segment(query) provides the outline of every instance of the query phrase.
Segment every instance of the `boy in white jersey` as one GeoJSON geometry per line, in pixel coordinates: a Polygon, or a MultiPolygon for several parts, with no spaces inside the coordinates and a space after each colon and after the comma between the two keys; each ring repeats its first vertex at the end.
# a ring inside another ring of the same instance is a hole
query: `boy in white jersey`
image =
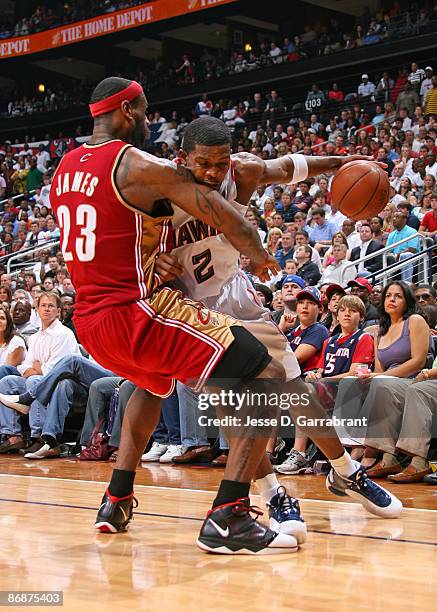
{"type": "MultiPolygon", "coordinates": [[[[247,277],[238,267],[238,253],[220,233],[174,207],[174,248],[172,254],[160,256],[156,267],[163,281],[177,280],[177,284],[190,298],[204,302],[208,307],[238,318],[268,349],[270,354],[283,363],[289,381],[293,381],[295,393],[306,393],[307,389],[300,379],[300,368],[285,338],[270,318],[270,314],[259,302],[247,277]]],[[[238,205],[235,199],[246,204],[259,184],[286,183],[297,183],[307,177],[334,170],[355,159],[371,159],[363,156],[339,157],[306,157],[302,155],[288,155],[275,160],[265,161],[251,154],[243,153],[231,156],[231,137],[228,128],[218,119],[204,117],[194,121],[186,128],[179,163],[184,163],[198,182],[217,190],[244,213],[245,206],[238,205]]],[[[346,482],[350,483],[342,491],[351,491],[370,511],[383,516],[396,516],[403,507],[398,500],[369,481],[362,481],[363,475],[359,467],[344,450],[334,431],[329,436],[320,437],[308,428],[308,434],[331,461],[333,468],[328,478],[328,484],[331,491],[337,495],[346,482]],[[367,493],[372,488],[371,500],[367,493]]],[[[298,503],[287,495],[283,486],[278,493],[279,484],[266,455],[259,466],[255,481],[263,499],[270,507],[271,525],[287,533],[292,533],[301,544],[305,539],[306,529],[300,515],[298,503]]],[[[314,403],[309,412],[323,410],[314,403]]],[[[195,402],[191,409],[197,412],[197,406],[195,402]]]]}

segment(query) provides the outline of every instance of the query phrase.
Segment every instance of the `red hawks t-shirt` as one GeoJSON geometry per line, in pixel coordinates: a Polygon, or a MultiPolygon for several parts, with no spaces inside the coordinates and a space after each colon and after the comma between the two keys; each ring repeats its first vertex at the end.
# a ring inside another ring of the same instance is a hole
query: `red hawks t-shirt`
{"type": "Polygon", "coordinates": [[[421,224],[425,229],[425,230],[429,232],[433,232],[437,230],[437,217],[435,216],[433,211],[429,211],[431,212],[426,213],[422,220],[421,224]]]}

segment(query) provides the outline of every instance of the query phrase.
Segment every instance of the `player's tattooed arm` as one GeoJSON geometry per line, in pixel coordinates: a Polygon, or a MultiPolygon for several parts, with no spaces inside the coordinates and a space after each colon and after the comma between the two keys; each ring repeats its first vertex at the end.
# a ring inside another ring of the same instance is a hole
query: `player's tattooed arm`
{"type": "Polygon", "coordinates": [[[192,183],[194,187],[196,208],[198,213],[211,215],[214,222],[214,227],[220,230],[223,224],[220,212],[220,207],[217,203],[215,209],[212,200],[209,195],[215,192],[211,189],[206,190],[204,189],[198,189],[193,174],[184,166],[179,163],[176,167],[176,173],[181,179],[183,183],[192,183]]]}
{"type": "Polygon", "coordinates": [[[181,178],[183,182],[194,182],[194,177],[190,170],[181,164],[177,164],[176,167],[176,174],[181,178]]]}
{"type": "Polygon", "coordinates": [[[191,172],[184,168],[167,165],[161,165],[160,182],[156,187],[159,191],[159,197],[168,199],[194,217],[217,229],[227,237],[236,250],[245,254],[253,261],[254,265],[260,265],[266,263],[267,255],[262,245],[256,230],[247,220],[243,218],[236,208],[223,198],[219,193],[204,185],[196,183],[191,172]]]}
{"type": "Polygon", "coordinates": [[[222,232],[235,249],[249,257],[258,276],[267,274],[268,269],[277,269],[278,263],[268,255],[262,246],[257,230],[226,200],[217,192],[203,185],[196,183],[190,171],[183,167],[170,164],[131,147],[123,157],[115,176],[117,186],[123,197],[131,206],[147,213],[151,211],[155,201],[166,198],[189,214],[222,232]]]}

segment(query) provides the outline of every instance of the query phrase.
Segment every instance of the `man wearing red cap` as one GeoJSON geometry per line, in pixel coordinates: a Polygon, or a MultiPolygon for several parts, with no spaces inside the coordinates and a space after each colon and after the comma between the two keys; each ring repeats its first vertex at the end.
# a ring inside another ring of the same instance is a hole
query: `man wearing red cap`
{"type": "Polygon", "coordinates": [[[354,280],[349,281],[347,286],[351,288],[351,294],[356,295],[363,301],[366,310],[364,319],[361,325],[362,328],[375,323],[379,320],[380,316],[376,307],[372,305],[369,298],[373,288],[368,279],[362,277],[358,277],[354,280]]]}

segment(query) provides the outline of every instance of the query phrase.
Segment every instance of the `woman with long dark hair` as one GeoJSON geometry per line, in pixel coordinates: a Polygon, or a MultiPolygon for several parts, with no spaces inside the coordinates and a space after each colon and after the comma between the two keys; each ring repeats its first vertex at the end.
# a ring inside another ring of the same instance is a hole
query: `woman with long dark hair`
{"type": "Polygon", "coordinates": [[[1,285],[0,288],[0,304],[6,304],[10,305],[12,301],[12,293],[10,287],[7,285],[1,285]]]}
{"type": "Polygon", "coordinates": [[[383,477],[401,472],[402,468],[396,456],[396,444],[401,427],[404,407],[404,398],[406,390],[425,365],[430,341],[430,330],[424,318],[420,315],[414,295],[409,285],[401,281],[393,281],[384,287],[381,298],[379,331],[375,339],[375,363],[374,372],[363,372],[360,377],[371,380],[369,392],[363,405],[363,413],[369,416],[365,445],[366,449],[362,463],[371,477],[383,477]],[[382,459],[378,461],[379,453],[383,453],[382,459]]]}
{"type": "Polygon", "coordinates": [[[19,375],[17,368],[23,361],[26,355],[26,346],[22,337],[16,334],[12,318],[8,308],[0,306],[0,379],[10,374],[19,375]]]}
{"type": "Polygon", "coordinates": [[[405,199],[408,200],[409,196],[413,195],[411,178],[404,176],[401,179],[399,188],[398,193],[400,195],[405,199]]]}

